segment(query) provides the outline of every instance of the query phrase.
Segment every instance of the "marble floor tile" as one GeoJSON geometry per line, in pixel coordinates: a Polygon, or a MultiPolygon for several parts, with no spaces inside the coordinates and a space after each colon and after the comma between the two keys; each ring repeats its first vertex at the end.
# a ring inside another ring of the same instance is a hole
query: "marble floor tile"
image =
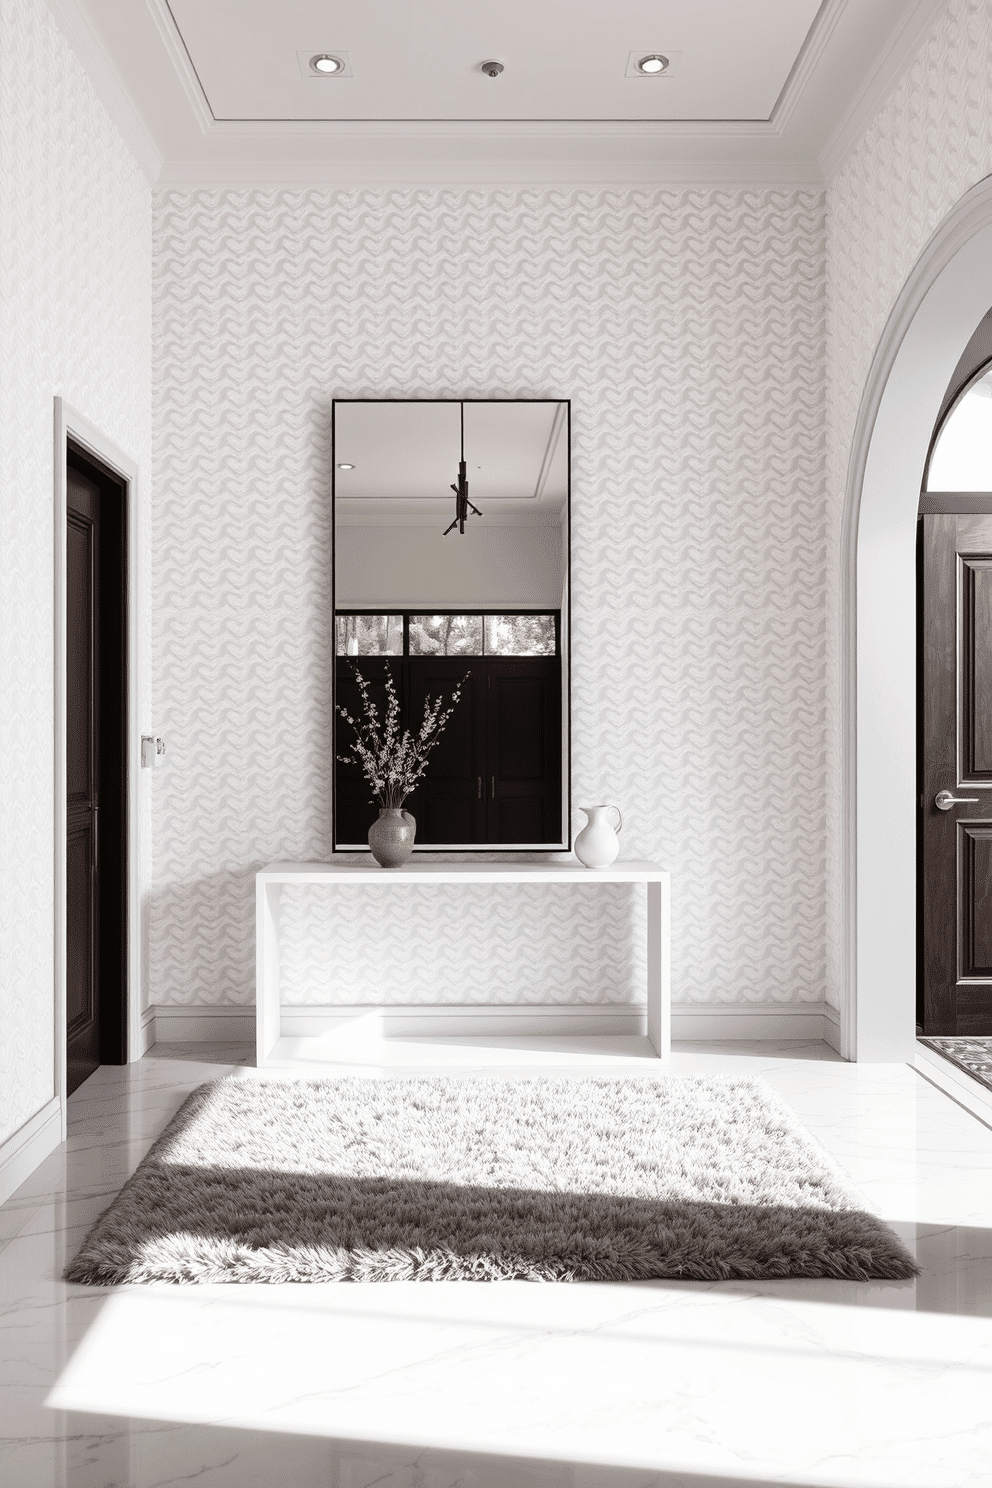
{"type": "Polygon", "coordinates": [[[715,1071],[760,1076],[776,1088],[839,1161],[871,1207],[897,1230],[922,1264],[918,1280],[900,1283],[815,1281],[550,1285],[465,1283],[85,1288],[65,1285],[59,1275],[83,1236],[188,1093],[206,1078],[293,1078],[254,1069],[247,1045],[159,1046],[135,1066],[102,1069],[69,1100],[69,1138],[0,1210],[0,1481],[4,1488],[149,1488],[188,1482],[208,1488],[769,1488],[988,1488],[992,1444],[992,1131],[908,1066],[847,1065],[820,1044],[682,1044],[668,1066],[649,1058],[638,1040],[465,1040],[352,1048],[333,1070],[383,1079],[400,1073],[473,1073],[482,1078],[514,1078],[576,1070],[662,1079],[715,1071]]]}

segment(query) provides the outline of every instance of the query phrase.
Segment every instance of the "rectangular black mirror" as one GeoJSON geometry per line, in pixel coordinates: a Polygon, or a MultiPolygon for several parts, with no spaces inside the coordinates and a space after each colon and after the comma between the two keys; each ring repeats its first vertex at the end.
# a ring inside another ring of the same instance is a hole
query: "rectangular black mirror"
{"type": "MultiPolygon", "coordinates": [[[[425,777],[403,805],[417,820],[416,851],[569,849],[569,618],[570,405],[567,400],[335,400],[332,406],[335,702],[358,718],[360,672],[380,713],[386,705],[386,677],[391,677],[400,704],[401,727],[420,728],[426,698],[449,694],[468,672],[459,703],[430,761],[425,777]]],[[[355,735],[335,707],[334,851],[368,851],[367,834],[379,808],[358,765],[341,763],[355,735]]]]}

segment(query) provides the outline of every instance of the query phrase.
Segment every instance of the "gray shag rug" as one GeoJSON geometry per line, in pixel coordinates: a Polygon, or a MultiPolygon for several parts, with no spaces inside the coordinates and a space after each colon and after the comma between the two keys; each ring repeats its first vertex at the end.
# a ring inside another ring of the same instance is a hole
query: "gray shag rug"
{"type": "Polygon", "coordinates": [[[92,1230],[64,1275],[70,1283],[147,1283],[502,1280],[619,1282],[663,1278],[706,1280],[806,1277],[905,1279],[919,1270],[894,1233],[866,1209],[834,1163],[782,1100],[761,1080],[719,1077],[644,1079],[223,1079],[195,1090],[92,1230]]]}

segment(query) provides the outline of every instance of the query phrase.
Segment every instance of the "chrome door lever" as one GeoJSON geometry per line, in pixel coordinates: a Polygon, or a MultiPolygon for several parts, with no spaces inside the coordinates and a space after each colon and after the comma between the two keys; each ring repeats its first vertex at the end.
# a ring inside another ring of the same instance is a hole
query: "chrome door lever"
{"type": "Polygon", "coordinates": [[[948,811],[953,806],[959,804],[979,804],[979,798],[955,798],[950,791],[945,789],[939,792],[934,799],[935,806],[942,811],[948,811]]]}

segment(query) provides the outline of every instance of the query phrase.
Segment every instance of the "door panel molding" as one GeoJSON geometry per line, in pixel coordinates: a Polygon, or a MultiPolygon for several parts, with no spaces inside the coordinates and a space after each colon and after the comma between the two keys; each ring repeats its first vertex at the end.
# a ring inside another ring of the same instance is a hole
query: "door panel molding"
{"type": "Polygon", "coordinates": [[[138,777],[141,734],[136,682],[139,657],[138,619],[140,612],[139,554],[141,538],[138,464],[83,415],[57,395],[54,400],[54,540],[53,544],[54,726],[54,1053],[55,1091],[60,1107],[62,1140],[66,1123],[66,847],[68,820],[66,794],[66,651],[67,441],[71,440],[118,476],[126,484],[127,570],[126,666],[128,678],[126,739],[128,988],[127,1011],[127,1056],[130,1062],[142,1054],[141,995],[144,948],[141,906],[141,846],[138,777]]]}

